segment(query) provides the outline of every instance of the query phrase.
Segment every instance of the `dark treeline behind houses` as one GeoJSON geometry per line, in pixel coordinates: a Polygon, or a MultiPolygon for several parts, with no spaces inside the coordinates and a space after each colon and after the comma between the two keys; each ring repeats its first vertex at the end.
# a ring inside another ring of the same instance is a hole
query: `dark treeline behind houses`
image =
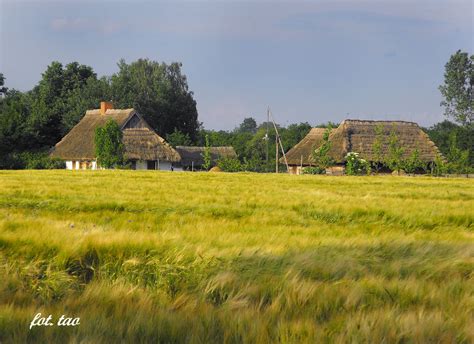
{"type": "MultiPolygon", "coordinates": [[[[118,72],[109,77],[98,78],[92,68],[75,62],[65,65],[58,62],[50,63],[38,84],[31,91],[23,92],[8,88],[8,76],[0,75],[0,168],[6,169],[19,168],[57,168],[62,164],[48,159],[48,152],[84,115],[86,110],[96,108],[102,100],[112,101],[116,108],[135,108],[155,130],[173,146],[182,145],[206,146],[206,137],[211,146],[233,146],[241,163],[248,171],[275,171],[275,135],[273,124],[264,122],[258,123],[251,115],[233,130],[227,131],[206,130],[199,121],[193,92],[189,90],[186,77],[182,72],[180,63],[169,64],[142,59],[128,64],[123,60],[118,63],[118,72]]],[[[474,167],[474,127],[471,114],[458,116],[459,112],[448,105],[461,103],[455,97],[457,91],[447,86],[460,82],[449,78],[459,77],[459,69],[467,68],[461,52],[456,52],[446,66],[445,85],[440,88],[445,100],[447,114],[454,122],[446,120],[425,130],[446,157],[455,149],[470,152],[469,163],[474,167]]],[[[312,127],[308,122],[278,127],[283,147],[286,152],[304,137],[312,127]]],[[[315,125],[322,127],[330,126],[337,127],[337,122],[315,125]]]]}

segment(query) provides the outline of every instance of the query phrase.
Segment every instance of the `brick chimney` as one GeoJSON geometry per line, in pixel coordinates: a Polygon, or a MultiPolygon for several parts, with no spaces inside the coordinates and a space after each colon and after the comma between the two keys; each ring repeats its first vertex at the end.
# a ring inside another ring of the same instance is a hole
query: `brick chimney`
{"type": "Polygon", "coordinates": [[[105,115],[106,111],[109,109],[113,109],[113,104],[110,102],[109,102],[104,101],[100,102],[100,111],[101,115],[105,115]]]}

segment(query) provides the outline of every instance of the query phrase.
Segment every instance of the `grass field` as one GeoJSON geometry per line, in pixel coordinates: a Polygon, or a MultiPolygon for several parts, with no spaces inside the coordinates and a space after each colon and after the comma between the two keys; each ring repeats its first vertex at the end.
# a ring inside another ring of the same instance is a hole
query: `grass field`
{"type": "Polygon", "coordinates": [[[180,173],[125,171],[0,171],[0,342],[60,342],[107,343],[118,342],[265,343],[366,342],[377,343],[474,342],[474,239],[474,184],[473,180],[396,177],[342,177],[245,174],[180,173]],[[81,319],[77,327],[28,327],[37,312],[57,318],[63,314],[81,319]]]}

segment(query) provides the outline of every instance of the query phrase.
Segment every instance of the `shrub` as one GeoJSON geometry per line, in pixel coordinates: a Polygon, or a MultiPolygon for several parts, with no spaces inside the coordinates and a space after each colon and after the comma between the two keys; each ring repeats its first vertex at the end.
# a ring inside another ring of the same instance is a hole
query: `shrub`
{"type": "Polygon", "coordinates": [[[403,170],[407,173],[415,173],[420,171],[424,172],[426,167],[424,163],[421,161],[419,151],[418,149],[415,149],[406,160],[403,161],[403,170]]]}
{"type": "Polygon", "coordinates": [[[358,153],[354,152],[349,152],[346,156],[346,174],[351,175],[357,175],[370,174],[371,170],[370,165],[365,159],[360,158],[358,153]]]}
{"type": "Polygon", "coordinates": [[[432,163],[431,174],[435,176],[440,176],[448,173],[448,167],[444,160],[442,159],[440,155],[437,155],[434,162],[432,163]]]}
{"type": "Polygon", "coordinates": [[[310,174],[314,175],[321,174],[325,174],[327,169],[318,167],[313,166],[309,166],[302,169],[302,174],[310,174]]]}
{"type": "Polygon", "coordinates": [[[66,167],[64,161],[58,158],[51,158],[47,152],[23,152],[18,155],[19,163],[20,167],[27,169],[62,169],[66,167]]]}
{"type": "Polygon", "coordinates": [[[241,163],[237,158],[222,158],[217,161],[217,165],[222,171],[227,172],[239,172],[244,170],[244,166],[241,163]]]}

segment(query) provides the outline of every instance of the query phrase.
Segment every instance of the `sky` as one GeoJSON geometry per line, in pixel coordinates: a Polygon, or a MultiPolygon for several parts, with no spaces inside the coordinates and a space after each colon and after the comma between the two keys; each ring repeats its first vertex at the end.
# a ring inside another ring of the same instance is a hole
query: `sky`
{"type": "Polygon", "coordinates": [[[167,62],[181,61],[197,104],[199,119],[207,129],[233,129],[246,117],[252,116],[259,122],[266,121],[266,110],[269,105],[277,122],[284,125],[306,121],[313,125],[329,121],[338,122],[347,118],[415,121],[424,126],[429,126],[444,119],[439,86],[443,81],[444,67],[450,56],[459,49],[474,54],[474,0],[366,0],[298,1],[131,1],[24,1],[0,0],[0,71],[6,76],[6,86],[24,91],[32,88],[41,79],[41,74],[53,60],[65,64],[74,61],[91,66],[99,76],[112,74],[118,71],[117,62],[123,58],[129,63],[141,58],[167,62]]]}

